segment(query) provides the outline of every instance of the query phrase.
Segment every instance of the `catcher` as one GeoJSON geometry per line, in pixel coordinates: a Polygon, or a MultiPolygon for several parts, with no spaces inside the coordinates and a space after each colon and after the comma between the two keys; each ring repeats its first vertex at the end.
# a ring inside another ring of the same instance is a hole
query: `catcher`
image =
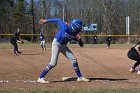
{"type": "Polygon", "coordinates": [[[137,67],[140,65],[140,42],[138,43],[128,51],[127,55],[128,57],[129,58],[136,61],[132,67],[130,68],[130,72],[137,72],[137,74],[140,74],[140,70],[137,71],[136,68],[137,67]]]}
{"type": "Polygon", "coordinates": [[[78,78],[77,81],[83,81],[87,82],[90,81],[90,80],[83,77],[80,71],[80,68],[79,68],[77,60],[71,50],[68,48],[67,43],[72,40],[74,40],[78,41],[79,45],[82,47],[83,47],[83,43],[81,37],[80,38],[80,33],[82,29],[83,25],[82,21],[78,19],[74,20],[73,19],[70,25],[68,25],[64,22],[62,21],[58,18],[53,18],[51,19],[40,19],[40,24],[43,24],[51,22],[57,22],[59,26],[59,30],[55,36],[54,40],[53,38],[52,47],[52,51],[51,60],[49,64],[48,64],[40,75],[40,76],[37,81],[37,82],[42,83],[49,83],[49,81],[45,81],[44,76],[45,78],[45,76],[52,68],[56,66],[58,58],[60,52],[70,61],[73,67],[74,71],[75,71],[78,78]]]}
{"type": "Polygon", "coordinates": [[[11,44],[15,47],[13,49],[14,55],[17,55],[22,53],[22,52],[18,50],[18,47],[17,42],[23,44],[25,43],[20,39],[20,29],[18,27],[17,30],[14,34],[14,35],[10,40],[11,44]]]}

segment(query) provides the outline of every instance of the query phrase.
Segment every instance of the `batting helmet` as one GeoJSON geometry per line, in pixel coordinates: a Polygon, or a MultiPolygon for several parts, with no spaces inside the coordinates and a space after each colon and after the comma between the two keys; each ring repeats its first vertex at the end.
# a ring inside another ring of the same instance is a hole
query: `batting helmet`
{"type": "Polygon", "coordinates": [[[70,25],[72,29],[78,31],[76,32],[80,32],[81,31],[83,26],[83,22],[81,20],[77,19],[73,20],[72,19],[71,25],[70,25]]]}

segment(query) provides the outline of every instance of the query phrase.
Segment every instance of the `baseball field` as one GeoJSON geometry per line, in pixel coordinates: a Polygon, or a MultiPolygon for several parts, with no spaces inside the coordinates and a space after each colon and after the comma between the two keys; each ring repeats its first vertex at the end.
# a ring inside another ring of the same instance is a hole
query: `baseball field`
{"type": "Polygon", "coordinates": [[[46,91],[53,93],[107,93],[115,93],[113,92],[122,93],[139,93],[140,83],[140,76],[135,73],[130,73],[129,70],[130,68],[134,63],[135,62],[127,58],[127,51],[134,45],[130,44],[120,44],[122,45],[117,44],[117,45],[113,44],[110,49],[107,49],[105,44],[87,45],[86,45],[82,48],[77,45],[68,45],[73,52],[77,59],[83,76],[91,80],[91,82],[77,82],[76,79],[76,75],[69,61],[60,53],[58,61],[57,66],[50,71],[46,77],[46,79],[51,82],[48,84],[41,84],[36,82],[37,79],[42,71],[49,62],[51,55],[51,45],[47,43],[47,50],[40,50],[40,46],[39,43],[35,43],[29,44],[19,45],[19,48],[23,53],[18,56],[14,56],[13,54],[12,45],[9,43],[0,43],[0,92],[3,93],[38,93],[43,93],[46,91]],[[72,77],[66,81],[61,80],[64,77],[72,77]]]}

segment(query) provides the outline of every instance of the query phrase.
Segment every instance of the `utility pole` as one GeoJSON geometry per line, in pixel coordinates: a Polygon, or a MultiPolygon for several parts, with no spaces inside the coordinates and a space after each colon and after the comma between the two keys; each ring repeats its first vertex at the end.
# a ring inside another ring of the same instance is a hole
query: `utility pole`
{"type": "Polygon", "coordinates": [[[35,28],[35,24],[34,11],[34,0],[31,0],[32,4],[32,22],[33,30],[32,28],[33,32],[33,42],[37,41],[36,40],[35,34],[36,34],[35,28]]]}
{"type": "Polygon", "coordinates": [[[65,9],[64,8],[65,8],[64,4],[64,0],[63,2],[63,22],[65,21],[65,9]]]}
{"type": "Polygon", "coordinates": [[[42,14],[44,15],[41,17],[45,18],[46,12],[45,10],[46,6],[46,2],[47,1],[43,0],[43,10],[42,8],[43,12],[42,14]]]}

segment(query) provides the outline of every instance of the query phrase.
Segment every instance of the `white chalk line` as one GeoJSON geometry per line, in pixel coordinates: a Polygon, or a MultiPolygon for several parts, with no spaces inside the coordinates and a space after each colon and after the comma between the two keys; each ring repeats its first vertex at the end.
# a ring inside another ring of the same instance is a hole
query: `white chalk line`
{"type": "Polygon", "coordinates": [[[12,82],[17,83],[15,82],[19,83],[21,82],[24,83],[37,83],[37,81],[35,80],[0,80],[0,83],[11,83],[12,82]]]}
{"type": "MultiPolygon", "coordinates": [[[[37,83],[37,80],[0,80],[0,83],[37,83]]],[[[65,81],[73,77],[62,77],[62,80],[65,81]]]]}

